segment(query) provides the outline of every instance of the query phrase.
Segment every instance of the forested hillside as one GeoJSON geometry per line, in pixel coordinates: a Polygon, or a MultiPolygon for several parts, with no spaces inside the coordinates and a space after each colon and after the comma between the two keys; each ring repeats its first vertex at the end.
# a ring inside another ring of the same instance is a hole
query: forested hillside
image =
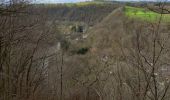
{"type": "Polygon", "coordinates": [[[125,2],[102,2],[106,0],[96,0],[93,2],[69,3],[61,4],[33,4],[25,1],[33,1],[31,0],[7,0],[7,2],[1,0],[0,3],[0,100],[170,100],[170,49],[170,15],[169,6],[164,3],[159,3],[159,6],[149,3],[144,6],[140,6],[139,3],[133,3],[138,6],[131,5],[127,6],[125,2]],[[158,8],[160,12],[156,12],[158,8]]]}
{"type": "Polygon", "coordinates": [[[77,6],[75,5],[76,6],[63,5],[59,4],[61,5],[41,5],[42,8],[46,7],[45,8],[46,12],[47,10],[47,15],[50,17],[47,17],[51,20],[52,19],[54,19],[62,21],[74,21],[85,22],[86,24],[93,25],[99,22],[111,12],[118,7],[118,5],[112,4],[93,4],[77,6]]]}

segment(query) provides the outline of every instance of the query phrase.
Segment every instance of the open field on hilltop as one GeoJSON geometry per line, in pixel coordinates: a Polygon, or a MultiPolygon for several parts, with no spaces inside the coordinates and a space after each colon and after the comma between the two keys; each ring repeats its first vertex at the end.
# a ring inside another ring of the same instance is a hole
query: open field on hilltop
{"type": "MultiPolygon", "coordinates": [[[[159,21],[159,20],[161,16],[161,14],[154,12],[144,8],[140,8],[127,6],[125,8],[125,12],[126,16],[128,16],[130,18],[142,20],[152,22],[159,21]]],[[[170,22],[170,14],[162,14],[162,22],[170,22]]]]}

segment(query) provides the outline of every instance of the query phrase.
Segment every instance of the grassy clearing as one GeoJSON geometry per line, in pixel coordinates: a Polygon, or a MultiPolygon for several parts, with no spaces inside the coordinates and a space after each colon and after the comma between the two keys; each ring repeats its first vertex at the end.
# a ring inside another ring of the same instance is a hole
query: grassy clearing
{"type": "MultiPolygon", "coordinates": [[[[141,8],[139,8],[127,6],[125,8],[125,12],[126,16],[130,17],[128,18],[138,19],[146,21],[153,22],[159,21],[159,20],[161,16],[161,14],[151,11],[147,9],[141,8]]],[[[163,14],[162,18],[162,22],[170,22],[170,14],[163,14]]]]}

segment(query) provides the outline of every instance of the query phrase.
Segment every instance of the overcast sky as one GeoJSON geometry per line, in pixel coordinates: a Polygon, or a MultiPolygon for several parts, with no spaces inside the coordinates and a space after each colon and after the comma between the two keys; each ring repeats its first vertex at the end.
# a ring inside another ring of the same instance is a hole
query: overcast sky
{"type": "MultiPolygon", "coordinates": [[[[93,1],[91,0],[36,0],[37,3],[71,3],[80,2],[89,1],[93,1]]],[[[157,0],[114,0],[117,1],[159,1],[157,0]]],[[[169,1],[170,1],[170,0],[167,0],[169,1]]]]}

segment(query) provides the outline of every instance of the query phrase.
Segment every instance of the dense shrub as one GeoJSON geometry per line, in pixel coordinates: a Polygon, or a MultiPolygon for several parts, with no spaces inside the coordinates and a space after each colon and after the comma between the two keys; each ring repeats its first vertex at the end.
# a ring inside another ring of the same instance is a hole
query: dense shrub
{"type": "Polygon", "coordinates": [[[82,54],[83,55],[87,53],[89,49],[87,48],[82,48],[78,50],[77,53],[78,54],[82,54]]]}

